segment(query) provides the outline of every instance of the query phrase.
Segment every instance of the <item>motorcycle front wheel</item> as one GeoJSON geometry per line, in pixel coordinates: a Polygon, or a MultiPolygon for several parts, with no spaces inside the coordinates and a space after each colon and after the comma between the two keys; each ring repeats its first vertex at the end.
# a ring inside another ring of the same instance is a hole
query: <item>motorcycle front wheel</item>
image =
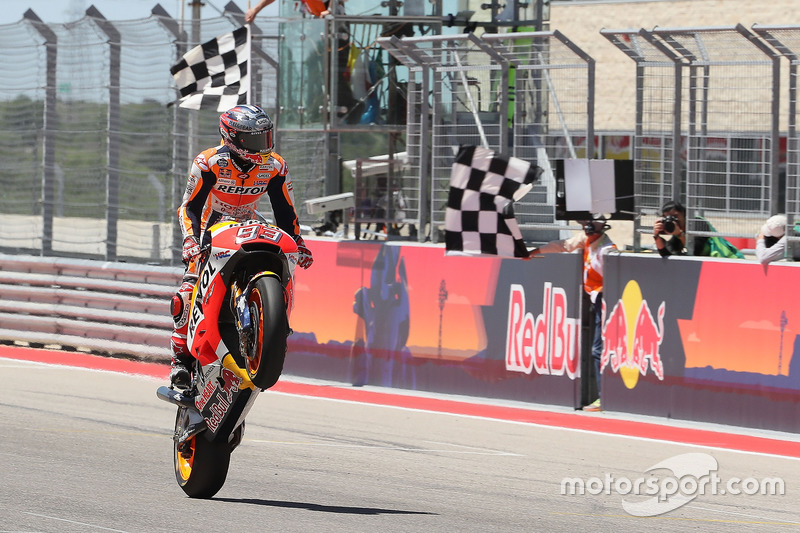
{"type": "Polygon", "coordinates": [[[272,387],[278,380],[281,375],[286,354],[288,325],[283,289],[279,280],[266,276],[257,280],[248,297],[248,303],[253,324],[253,332],[244,355],[247,374],[255,386],[265,390],[272,387]]]}
{"type": "MultiPolygon", "coordinates": [[[[212,442],[206,439],[205,434],[201,432],[192,436],[180,443],[174,441],[174,462],[176,479],[180,487],[189,497],[205,499],[213,497],[222,487],[226,479],[230,462],[231,450],[227,442],[220,443],[212,442]]],[[[188,418],[185,408],[179,408],[176,423],[176,431],[185,426],[185,422],[188,418]]]]}

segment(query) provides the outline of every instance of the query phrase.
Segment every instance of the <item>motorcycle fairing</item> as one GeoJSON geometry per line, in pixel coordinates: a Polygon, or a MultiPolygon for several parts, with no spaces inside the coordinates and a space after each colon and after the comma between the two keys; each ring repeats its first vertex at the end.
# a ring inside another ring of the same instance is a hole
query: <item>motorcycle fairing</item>
{"type": "Polygon", "coordinates": [[[198,394],[195,398],[194,406],[202,416],[208,429],[206,438],[213,440],[218,435],[230,435],[237,426],[244,420],[260,391],[252,383],[244,370],[240,368],[228,353],[222,360],[203,368],[201,386],[198,394]]]}
{"type": "Polygon", "coordinates": [[[187,343],[193,356],[205,365],[221,359],[228,353],[238,354],[238,346],[231,331],[227,336],[219,327],[223,306],[229,297],[228,290],[235,274],[241,267],[265,271],[260,263],[256,266],[256,260],[262,258],[271,262],[272,271],[281,273],[277,277],[282,281],[287,307],[287,319],[293,306],[293,296],[292,278],[298,255],[297,245],[291,237],[279,229],[256,221],[237,222],[224,220],[208,229],[211,235],[211,248],[204,263],[192,296],[192,304],[187,335],[187,343]],[[272,252],[261,256],[257,253],[262,250],[272,252]]]}

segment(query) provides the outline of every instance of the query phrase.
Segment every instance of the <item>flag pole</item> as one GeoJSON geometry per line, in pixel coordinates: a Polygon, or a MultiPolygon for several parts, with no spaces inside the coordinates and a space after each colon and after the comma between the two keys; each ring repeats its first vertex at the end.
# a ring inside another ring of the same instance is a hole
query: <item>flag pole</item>
{"type": "Polygon", "coordinates": [[[484,130],[483,125],[471,94],[465,72],[462,66],[457,50],[453,50],[453,55],[457,65],[461,80],[471,112],[474,118],[481,140],[483,147],[489,149],[489,144],[484,130]]]}
{"type": "MultiPolygon", "coordinates": [[[[247,63],[247,77],[246,98],[246,102],[248,105],[252,103],[251,100],[251,88],[252,84],[251,80],[253,68],[252,62],[251,41],[251,28],[249,22],[245,24],[247,31],[247,48],[248,52],[247,63]]],[[[247,5],[247,11],[249,12],[251,8],[250,0],[248,0],[247,5]]]]}

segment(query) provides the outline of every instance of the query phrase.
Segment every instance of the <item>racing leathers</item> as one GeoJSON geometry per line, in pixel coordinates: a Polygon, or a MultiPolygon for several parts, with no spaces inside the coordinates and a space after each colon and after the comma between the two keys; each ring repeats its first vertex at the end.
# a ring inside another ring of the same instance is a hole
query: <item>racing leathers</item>
{"type": "Polygon", "coordinates": [[[173,300],[172,307],[174,326],[171,342],[173,358],[186,365],[192,359],[185,342],[188,325],[188,303],[198,275],[197,255],[200,251],[201,239],[210,237],[204,231],[224,217],[242,220],[257,218],[255,209],[260,197],[266,193],[270,200],[276,225],[294,237],[302,254],[307,253],[305,268],[310,265],[311,256],[302,239],[297,215],[295,210],[292,183],[287,164],[279,154],[273,152],[258,165],[242,161],[232,156],[228,148],[222,144],[204,151],[194,159],[182,203],[177,211],[184,242],[184,262],[188,263],[182,284],[173,300]]]}
{"type": "Polygon", "coordinates": [[[254,165],[248,171],[238,167],[244,164],[232,159],[229,150],[223,145],[202,151],[194,160],[185,193],[178,214],[184,239],[188,237],[200,237],[205,229],[211,226],[224,216],[242,220],[255,217],[255,208],[262,194],[267,193],[271,203],[276,225],[291,235],[298,237],[300,230],[294,206],[294,198],[288,166],[281,156],[273,151],[264,164],[254,165]]]}

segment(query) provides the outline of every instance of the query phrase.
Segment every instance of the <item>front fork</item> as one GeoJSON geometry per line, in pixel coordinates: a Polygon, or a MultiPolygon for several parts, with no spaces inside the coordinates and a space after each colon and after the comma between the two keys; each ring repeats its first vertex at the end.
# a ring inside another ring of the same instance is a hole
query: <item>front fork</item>
{"type": "Polygon", "coordinates": [[[234,280],[232,286],[232,297],[233,313],[236,318],[236,325],[238,334],[240,354],[245,358],[247,353],[247,347],[251,344],[253,332],[252,323],[252,318],[248,303],[250,284],[243,291],[238,282],[234,280]]]}
{"type": "MultiPolygon", "coordinates": [[[[262,277],[269,276],[281,280],[279,275],[270,271],[262,271],[253,276],[248,282],[244,290],[240,286],[238,280],[234,280],[232,284],[232,297],[233,313],[236,318],[236,325],[239,336],[240,348],[240,352],[244,357],[248,352],[248,347],[252,345],[252,339],[254,332],[253,323],[253,319],[249,304],[249,296],[256,281],[262,277]]],[[[286,296],[284,293],[284,298],[286,301],[286,296]]]]}

